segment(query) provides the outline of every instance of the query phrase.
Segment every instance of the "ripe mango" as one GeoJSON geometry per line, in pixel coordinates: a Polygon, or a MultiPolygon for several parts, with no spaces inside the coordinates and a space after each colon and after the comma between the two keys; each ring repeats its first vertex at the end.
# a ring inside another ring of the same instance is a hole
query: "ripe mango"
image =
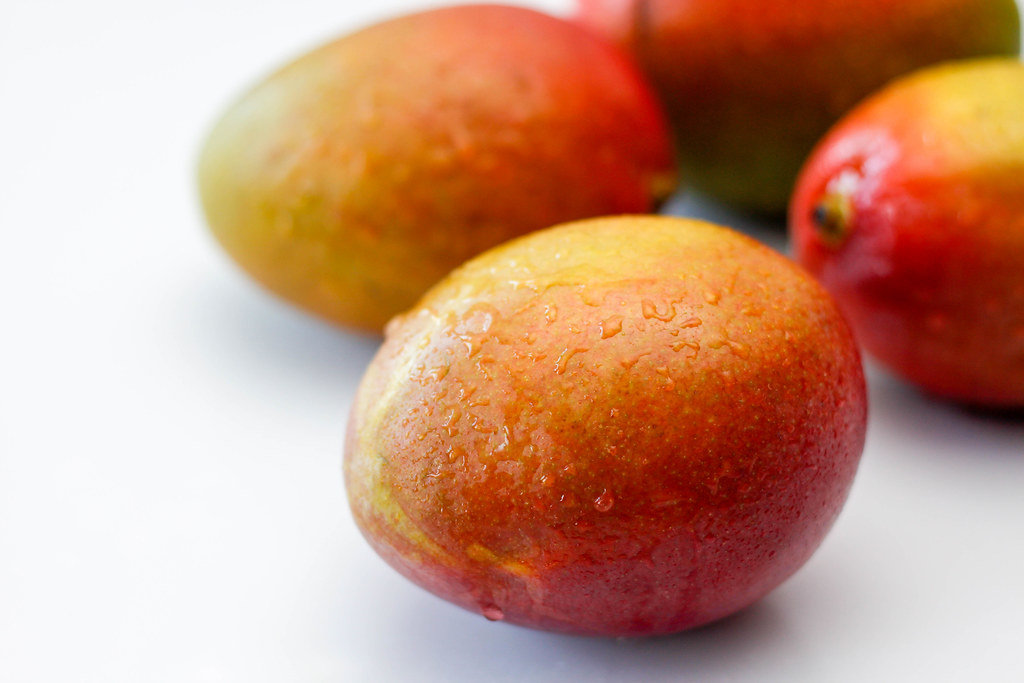
{"type": "Polygon", "coordinates": [[[384,559],[412,581],[454,603],[489,618],[548,630],[616,636],[674,632],[726,616],[757,600],[797,570],[815,550],[843,506],[864,445],[866,410],[864,377],[852,335],[828,293],[792,261],[748,238],[719,226],[678,218],[627,216],[579,221],[522,237],[474,258],[431,289],[415,308],[394,319],[357,392],[347,433],[344,473],[353,515],[363,534],[384,559]]]}
{"type": "Polygon", "coordinates": [[[986,55],[1013,55],[1020,49],[1018,8],[1012,0],[625,0],[579,0],[580,20],[617,40],[635,55],[662,96],[675,130],[683,179],[695,188],[746,210],[783,214],[797,173],[813,146],[848,109],[896,76],[940,61],[986,55]]]}
{"type": "Polygon", "coordinates": [[[632,62],[611,44],[568,22],[527,9],[496,6],[463,6],[424,12],[386,21],[341,38],[297,59],[248,92],[223,115],[208,137],[199,162],[199,191],[211,230],[227,252],[257,281],[286,299],[339,324],[377,332],[390,317],[412,305],[425,290],[463,260],[509,238],[567,220],[605,214],[650,211],[673,190],[675,178],[670,139],[656,97],[632,62]]]}
{"type": "Polygon", "coordinates": [[[851,112],[826,138],[802,171],[791,210],[791,227],[797,258],[833,292],[866,349],[894,372],[934,394],[972,404],[1011,408],[1024,406],[1024,64],[1014,59],[989,59],[952,63],[928,69],[897,81],[851,112]]]}

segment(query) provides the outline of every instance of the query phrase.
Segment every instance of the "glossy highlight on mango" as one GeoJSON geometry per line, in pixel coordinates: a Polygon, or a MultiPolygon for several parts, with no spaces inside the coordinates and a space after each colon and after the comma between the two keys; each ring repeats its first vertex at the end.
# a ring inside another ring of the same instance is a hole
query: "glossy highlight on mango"
{"type": "Polygon", "coordinates": [[[814,145],[847,110],[892,79],[921,67],[952,59],[989,55],[1016,55],[1020,48],[1020,23],[1015,0],[588,0],[578,0],[580,20],[631,50],[662,96],[675,130],[682,173],[689,185],[744,210],[783,214],[800,168],[814,145]]]}
{"type": "Polygon", "coordinates": [[[599,215],[653,210],[675,187],[674,165],[666,125],[653,93],[631,61],[611,45],[573,24],[527,9],[497,6],[460,6],[424,12],[383,22],[339,39],[297,59],[252,89],[228,110],[209,135],[199,162],[200,193],[210,228],[225,250],[258,282],[289,301],[341,325],[377,332],[391,316],[409,307],[431,285],[464,260],[507,239],[563,221],[599,215]]]}
{"type": "Polygon", "coordinates": [[[791,210],[791,226],[797,257],[834,294],[867,351],[893,371],[930,393],[966,403],[1003,408],[1024,407],[1024,64],[1014,58],[952,62],[900,79],[852,112],[825,139],[801,175],[791,210]]]}
{"type": "Polygon", "coordinates": [[[489,619],[554,631],[613,636],[670,633],[718,619],[753,603],[795,572],[813,553],[836,518],[851,486],[865,438],[865,383],[852,335],[828,294],[800,268],[774,251],[730,230],[696,220],[627,216],[570,223],[515,240],[470,260],[431,290],[416,307],[390,322],[384,343],[361,382],[348,426],[344,473],[354,520],[385,561],[418,585],[489,619]]]}

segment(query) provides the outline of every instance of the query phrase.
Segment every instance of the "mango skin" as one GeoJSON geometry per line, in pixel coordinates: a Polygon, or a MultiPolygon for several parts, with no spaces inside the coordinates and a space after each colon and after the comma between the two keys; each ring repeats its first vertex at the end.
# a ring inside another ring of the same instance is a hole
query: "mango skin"
{"type": "Polygon", "coordinates": [[[199,161],[199,192],[211,230],[226,251],[256,280],[285,299],[341,325],[378,333],[391,316],[409,307],[431,285],[465,259],[509,238],[568,220],[604,214],[652,211],[676,186],[671,144],[660,105],[634,64],[615,47],[570,23],[526,9],[496,6],[463,6],[424,12],[387,21],[339,39],[300,58],[252,89],[228,110],[209,135],[199,161]]]}
{"type": "Polygon", "coordinates": [[[627,216],[576,222],[518,239],[469,261],[430,291],[416,308],[394,319],[358,390],[348,428],[343,470],[354,520],[376,551],[398,571],[427,590],[485,617],[541,629],[591,635],[620,636],[672,633],[720,618],[753,603],[797,570],[817,547],[846,499],[864,443],[866,412],[864,377],[851,333],[828,294],[795,264],[749,238],[711,224],[676,218],[627,216]]]}
{"type": "Polygon", "coordinates": [[[744,0],[578,0],[580,21],[617,40],[634,54],[662,96],[675,130],[683,179],[696,189],[742,209],[765,214],[784,214],[798,172],[814,145],[846,111],[893,78],[939,61],[987,55],[1016,55],[1020,48],[1020,23],[1015,0],[744,0]]]}
{"type": "Polygon", "coordinates": [[[923,71],[896,82],[850,113],[825,139],[801,175],[792,206],[790,223],[797,257],[835,295],[865,348],[895,373],[938,396],[976,405],[1007,408],[1024,407],[1024,64],[1009,58],[952,63],[923,71]]]}

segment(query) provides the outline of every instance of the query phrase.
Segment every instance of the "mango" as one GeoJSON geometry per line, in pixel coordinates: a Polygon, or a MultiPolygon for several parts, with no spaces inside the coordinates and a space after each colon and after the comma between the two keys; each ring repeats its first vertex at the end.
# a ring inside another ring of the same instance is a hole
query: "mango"
{"type": "Polygon", "coordinates": [[[797,258],[833,292],[865,348],[890,370],[932,394],[972,405],[1008,408],[1024,407],[1024,64],[1014,59],[985,59],[951,63],[919,72],[893,83],[849,114],[826,138],[802,171],[792,206],[790,222],[797,258]]]}
{"type": "Polygon", "coordinates": [[[511,241],[470,260],[429,291],[416,307],[392,320],[355,398],[346,438],[344,476],[354,519],[373,548],[398,571],[430,592],[490,619],[555,631],[608,636],[672,633],[723,617],[756,601],[796,571],[813,553],[838,515],[854,478],[865,437],[866,405],[864,378],[852,334],[828,293],[792,261],[732,230],[699,221],[667,217],[621,216],[570,223],[511,241]]]}
{"type": "Polygon", "coordinates": [[[425,290],[462,261],[509,238],[561,222],[591,216],[653,210],[675,187],[674,161],[666,124],[655,95],[633,63],[614,46],[569,22],[526,9],[497,6],[461,6],[404,16],[360,30],[304,55],[257,85],[230,107],[210,133],[199,159],[199,191],[211,231],[229,255],[258,282],[290,302],[343,326],[378,333],[389,318],[412,305],[425,290]]]}
{"type": "Polygon", "coordinates": [[[749,212],[783,215],[797,174],[814,145],[847,110],[893,78],[939,61],[987,55],[1016,55],[1020,48],[1018,8],[1013,0],[763,0],[579,0],[579,20],[614,39],[631,51],[651,78],[667,107],[676,135],[681,169],[686,182],[704,193],[749,212]]]}

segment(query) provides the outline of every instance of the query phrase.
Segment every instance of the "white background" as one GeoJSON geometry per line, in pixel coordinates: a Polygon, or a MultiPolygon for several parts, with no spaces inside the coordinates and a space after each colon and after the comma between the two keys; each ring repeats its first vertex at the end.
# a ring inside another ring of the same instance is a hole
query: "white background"
{"type": "MultiPolygon", "coordinates": [[[[1023,681],[1024,666],[1024,421],[978,415],[932,401],[870,367],[871,421],[863,463],[846,510],[817,555],[789,582],[748,611],[709,627],[671,637],[633,640],[586,639],[529,631],[460,611],[407,583],[373,555],[350,520],[339,471],[345,421],[355,385],[378,342],[334,329],[269,298],[243,277],[209,239],[195,201],[194,162],[207,127],[237,93],[277,64],[332,36],[421,3],[388,0],[355,10],[338,0],[166,2],[4,0],[0,16],[0,399],[0,682],[43,681],[634,681],[1023,681]]],[[[785,248],[780,227],[754,225],[687,198],[670,204],[670,212],[711,215],[785,248]]],[[[569,1],[532,4],[563,12],[569,1]]]]}

